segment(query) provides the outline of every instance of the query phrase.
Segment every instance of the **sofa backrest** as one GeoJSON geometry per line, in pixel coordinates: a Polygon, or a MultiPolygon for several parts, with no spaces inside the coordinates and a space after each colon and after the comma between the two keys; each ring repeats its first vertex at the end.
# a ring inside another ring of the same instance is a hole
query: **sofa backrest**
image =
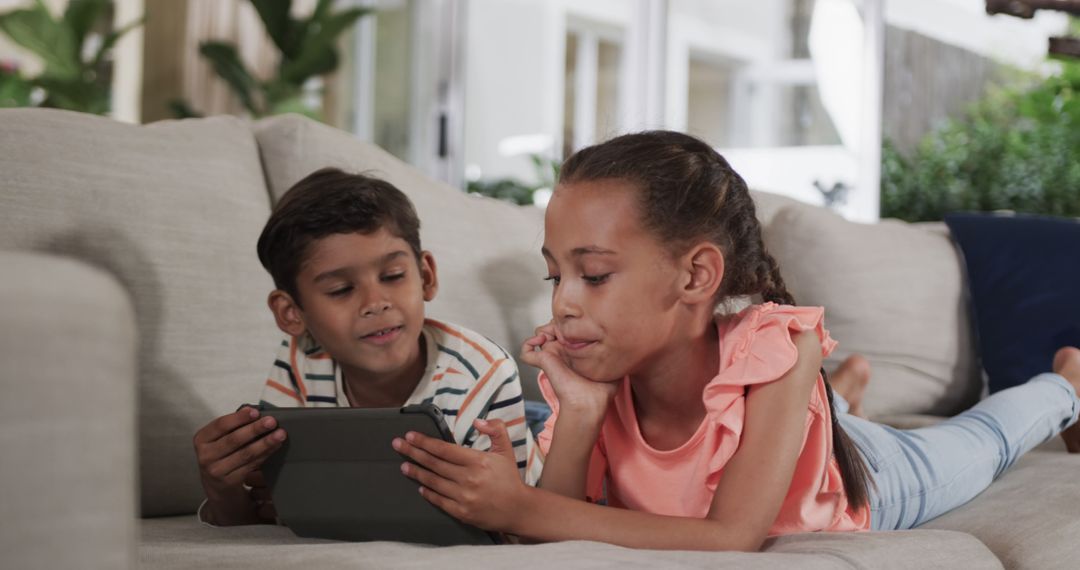
{"type": "Polygon", "coordinates": [[[950,415],[965,409],[978,400],[983,384],[974,346],[972,323],[959,254],[943,224],[912,224],[888,219],[875,224],[853,223],[826,209],[803,205],[792,205],[779,209],[766,230],[766,245],[777,259],[790,291],[800,304],[825,306],[827,328],[840,345],[826,363],[826,369],[834,369],[844,357],[857,353],[871,361],[871,380],[864,399],[865,412],[873,417],[913,414],[950,415]]]}
{"type": "MultiPolygon", "coordinates": [[[[279,338],[264,299],[272,284],[255,257],[255,242],[271,208],[257,148],[249,126],[240,120],[219,117],[193,121],[167,122],[141,127],[59,110],[0,109],[0,249],[41,251],[79,259],[112,273],[131,295],[136,314],[139,337],[138,435],[142,513],[146,516],[191,513],[201,498],[191,436],[208,420],[256,398],[279,338]]],[[[78,383],[82,378],[56,378],[58,384],[78,383]]]]}
{"type": "MultiPolygon", "coordinates": [[[[441,282],[438,297],[428,306],[428,314],[484,333],[515,355],[522,340],[550,317],[550,287],[542,281],[543,211],[470,195],[430,179],[380,149],[340,131],[294,115],[250,123],[223,117],[132,126],[93,116],[50,110],[0,110],[0,249],[41,251],[79,259],[112,273],[131,295],[139,330],[138,434],[142,515],[155,516],[193,512],[202,496],[191,441],[195,431],[209,420],[257,398],[280,336],[264,303],[273,285],[255,256],[255,243],[274,200],[307,174],[326,165],[378,175],[401,187],[415,203],[421,217],[423,245],[437,257],[441,282]]],[[[827,305],[827,321],[844,348],[868,353],[883,363],[883,394],[875,411],[945,411],[968,401],[974,372],[957,259],[944,236],[869,227],[850,227],[822,209],[792,210],[794,202],[777,195],[754,193],[767,238],[800,302],[827,305]],[[906,309],[904,344],[868,330],[898,308],[906,309]],[[940,292],[907,287],[913,273],[937,280],[940,292]],[[877,298],[882,278],[896,295],[877,298]],[[890,360],[889,351],[899,346],[907,357],[890,360]],[[893,271],[898,252],[909,271],[893,271]],[[911,248],[925,246],[930,255],[921,257],[911,248]]],[[[521,366],[527,397],[538,398],[531,367],[521,366]]]]}

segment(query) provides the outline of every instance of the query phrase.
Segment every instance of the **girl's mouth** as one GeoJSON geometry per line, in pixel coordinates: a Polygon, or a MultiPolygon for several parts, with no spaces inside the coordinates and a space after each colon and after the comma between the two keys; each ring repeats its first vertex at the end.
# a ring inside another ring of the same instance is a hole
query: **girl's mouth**
{"type": "Polygon", "coordinates": [[[595,344],[597,341],[576,339],[563,338],[559,340],[564,349],[573,352],[581,351],[595,344]]]}

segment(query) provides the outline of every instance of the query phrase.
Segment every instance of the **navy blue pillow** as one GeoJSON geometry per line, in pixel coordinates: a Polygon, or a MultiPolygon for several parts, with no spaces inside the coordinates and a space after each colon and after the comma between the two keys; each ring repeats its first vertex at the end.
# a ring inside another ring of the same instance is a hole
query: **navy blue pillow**
{"type": "Polygon", "coordinates": [[[982,363],[987,374],[991,393],[1024,383],[1033,376],[1051,369],[1054,352],[1063,345],[1080,346],[1080,220],[1026,215],[950,214],[944,219],[961,250],[966,264],[982,363]]]}

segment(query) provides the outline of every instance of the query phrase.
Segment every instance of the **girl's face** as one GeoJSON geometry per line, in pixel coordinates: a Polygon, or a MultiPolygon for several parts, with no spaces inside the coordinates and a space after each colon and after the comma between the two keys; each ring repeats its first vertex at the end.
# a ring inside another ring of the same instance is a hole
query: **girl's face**
{"type": "Polygon", "coordinates": [[[622,180],[600,180],[558,186],[549,204],[545,218],[545,239],[542,251],[553,287],[552,310],[558,340],[570,366],[581,375],[596,381],[614,381],[630,374],[644,373],[658,364],[672,340],[683,312],[679,300],[679,274],[675,259],[643,225],[636,187],[622,180]]]}

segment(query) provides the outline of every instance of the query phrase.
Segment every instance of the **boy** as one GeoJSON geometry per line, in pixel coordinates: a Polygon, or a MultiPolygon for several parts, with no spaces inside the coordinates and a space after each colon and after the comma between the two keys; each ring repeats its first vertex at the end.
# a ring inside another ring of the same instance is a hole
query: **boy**
{"type": "MultiPolygon", "coordinates": [[[[499,420],[507,427],[520,474],[529,484],[537,480],[543,464],[524,420],[524,405],[516,364],[502,348],[474,331],[424,318],[424,303],[433,299],[439,286],[433,254],[420,248],[418,217],[407,196],[388,182],[329,168],[314,172],[291,188],[277,204],[258,241],[258,256],[276,284],[267,301],[279,327],[290,338],[283,340],[259,401],[269,407],[395,407],[429,401],[442,409],[457,442],[482,451],[491,447],[491,438],[472,427],[475,419],[499,420]]],[[[262,462],[279,447],[287,436],[270,417],[260,418],[257,409],[246,407],[210,422],[196,433],[194,443],[206,499],[199,511],[199,519],[217,526],[273,522],[276,516],[259,469],[262,462]]]]}

